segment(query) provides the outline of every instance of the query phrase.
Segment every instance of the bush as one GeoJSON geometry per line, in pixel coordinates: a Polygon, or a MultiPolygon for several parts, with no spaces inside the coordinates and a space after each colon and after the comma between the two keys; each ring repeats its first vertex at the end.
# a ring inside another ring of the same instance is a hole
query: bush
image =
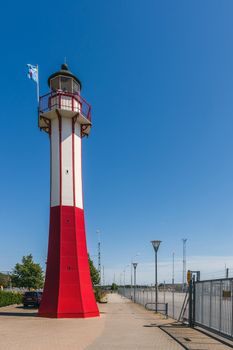
{"type": "Polygon", "coordinates": [[[101,302],[102,298],[104,298],[106,294],[107,294],[105,290],[102,290],[100,286],[96,286],[94,287],[94,291],[95,297],[97,302],[101,302]]]}
{"type": "Polygon", "coordinates": [[[22,295],[19,293],[4,291],[0,291],[0,307],[15,304],[21,304],[22,302],[22,295]]]}
{"type": "Polygon", "coordinates": [[[94,288],[94,292],[95,296],[97,302],[100,302],[101,296],[101,288],[99,286],[95,286],[94,288]]]}

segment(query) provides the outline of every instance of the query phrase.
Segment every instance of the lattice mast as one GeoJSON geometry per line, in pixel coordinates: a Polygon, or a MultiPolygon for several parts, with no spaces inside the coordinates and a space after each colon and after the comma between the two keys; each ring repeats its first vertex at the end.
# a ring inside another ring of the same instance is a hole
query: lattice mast
{"type": "Polygon", "coordinates": [[[187,239],[185,238],[182,239],[183,245],[183,269],[182,284],[182,290],[185,291],[186,287],[186,245],[187,239]]]}

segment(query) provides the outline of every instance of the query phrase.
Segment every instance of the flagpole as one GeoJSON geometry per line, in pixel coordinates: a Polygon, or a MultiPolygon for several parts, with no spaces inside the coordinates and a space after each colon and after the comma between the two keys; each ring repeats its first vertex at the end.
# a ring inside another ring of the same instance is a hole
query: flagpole
{"type": "Polygon", "coordinates": [[[38,108],[39,106],[39,69],[38,64],[36,65],[37,69],[37,96],[38,108]]]}

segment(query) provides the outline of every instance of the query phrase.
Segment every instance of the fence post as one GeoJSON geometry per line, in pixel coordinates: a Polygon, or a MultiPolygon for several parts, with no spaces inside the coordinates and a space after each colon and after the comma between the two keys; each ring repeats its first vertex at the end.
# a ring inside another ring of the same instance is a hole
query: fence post
{"type": "Polygon", "coordinates": [[[193,311],[192,309],[193,313],[192,322],[192,327],[196,326],[195,325],[195,320],[196,304],[196,284],[194,279],[193,284],[193,311]]]}
{"type": "Polygon", "coordinates": [[[163,291],[163,295],[164,303],[165,305],[165,282],[164,280],[163,291]]]}
{"type": "Polygon", "coordinates": [[[193,277],[190,281],[189,286],[189,326],[192,327],[193,327],[193,277]]]}
{"type": "Polygon", "coordinates": [[[203,321],[204,307],[204,283],[206,282],[202,282],[201,287],[201,294],[202,292],[201,297],[201,322],[203,325],[203,321]]]}
{"type": "Polygon", "coordinates": [[[220,303],[219,308],[220,315],[219,316],[219,331],[221,331],[222,319],[222,279],[220,282],[220,286],[219,290],[220,294],[219,299],[220,303]]]}
{"type": "Polygon", "coordinates": [[[173,288],[172,293],[172,318],[175,319],[175,307],[174,309],[175,299],[174,301],[175,297],[175,292],[173,288]]]}
{"type": "Polygon", "coordinates": [[[209,315],[210,313],[209,318],[209,327],[211,327],[211,323],[213,322],[211,322],[212,314],[212,298],[213,284],[211,280],[210,282],[210,306],[209,315]]]}
{"type": "Polygon", "coordinates": [[[233,334],[233,299],[232,301],[233,293],[233,280],[231,280],[231,337],[233,334]]]}

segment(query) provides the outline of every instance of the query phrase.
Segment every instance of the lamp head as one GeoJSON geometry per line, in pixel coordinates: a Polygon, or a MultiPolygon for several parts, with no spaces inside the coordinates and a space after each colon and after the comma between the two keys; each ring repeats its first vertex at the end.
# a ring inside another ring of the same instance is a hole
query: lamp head
{"type": "Polygon", "coordinates": [[[162,241],[158,240],[155,240],[151,241],[151,242],[156,253],[158,251],[160,244],[162,241]]]}

